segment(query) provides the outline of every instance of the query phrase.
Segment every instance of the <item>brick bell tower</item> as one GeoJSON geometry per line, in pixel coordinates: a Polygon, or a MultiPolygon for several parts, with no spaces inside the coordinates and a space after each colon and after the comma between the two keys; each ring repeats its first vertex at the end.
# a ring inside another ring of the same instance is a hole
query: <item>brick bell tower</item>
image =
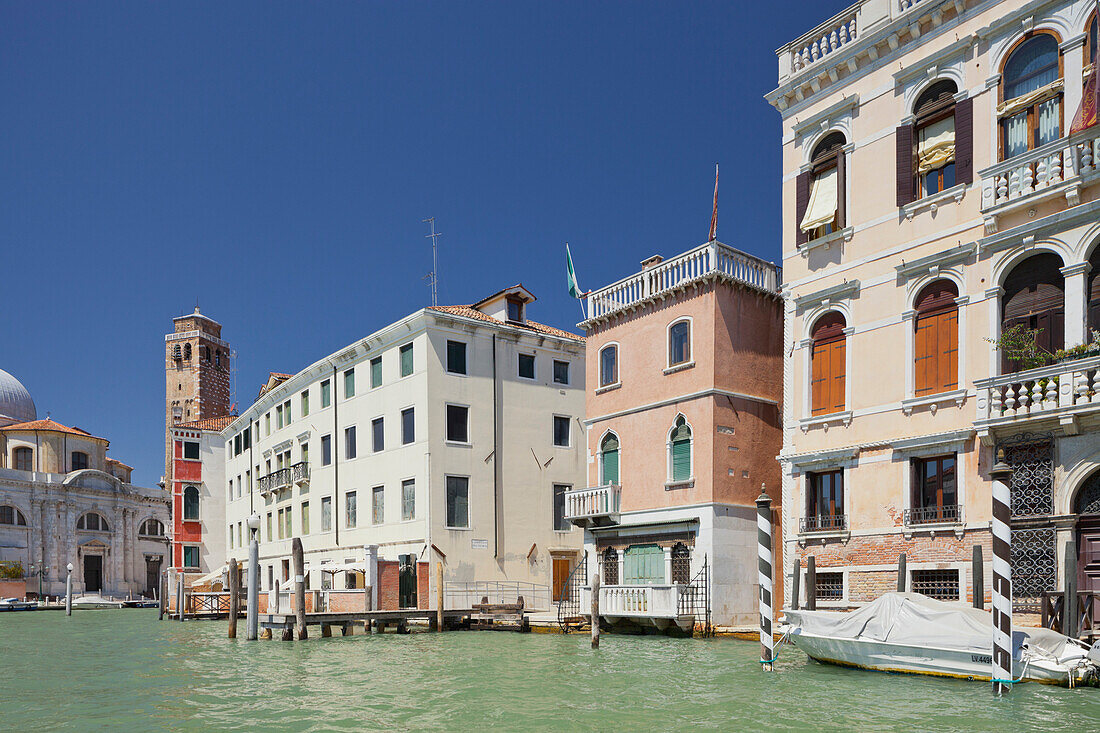
{"type": "Polygon", "coordinates": [[[228,415],[230,411],[230,359],[231,349],[229,343],[221,339],[221,324],[202,314],[196,305],[194,312],[173,319],[174,330],[165,337],[166,410],[165,417],[165,487],[172,488],[172,460],[171,427],[180,423],[228,415]]]}

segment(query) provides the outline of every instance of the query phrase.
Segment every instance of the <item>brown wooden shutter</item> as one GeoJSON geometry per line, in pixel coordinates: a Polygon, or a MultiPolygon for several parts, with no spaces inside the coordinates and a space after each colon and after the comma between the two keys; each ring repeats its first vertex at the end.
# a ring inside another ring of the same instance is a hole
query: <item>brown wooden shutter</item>
{"type": "Polygon", "coordinates": [[[805,244],[808,240],[808,234],[803,232],[800,225],[805,215],[809,200],[811,181],[812,177],[810,172],[806,171],[801,173],[796,177],[795,206],[795,238],[796,244],[805,244]]]}
{"type": "Polygon", "coordinates": [[[934,316],[922,316],[917,318],[915,336],[915,395],[919,396],[934,393],[936,386],[936,351],[935,342],[938,334],[934,316]]]}
{"type": "Polygon", "coordinates": [[[842,229],[847,226],[846,217],[846,156],[843,150],[839,150],[837,160],[837,229],[842,229]]]}
{"type": "Polygon", "coordinates": [[[939,360],[938,372],[940,391],[945,392],[954,391],[958,386],[958,308],[942,313],[938,317],[937,343],[939,360]]]}
{"type": "Polygon", "coordinates": [[[973,101],[970,97],[955,104],[955,147],[956,183],[963,183],[968,184],[973,182],[973,101]]]}
{"type": "Polygon", "coordinates": [[[846,339],[841,339],[830,344],[830,366],[832,387],[831,391],[832,405],[832,412],[839,412],[845,410],[846,350],[846,339]]]}
{"type": "Polygon", "coordinates": [[[914,201],[913,133],[913,125],[901,125],[896,130],[896,158],[897,204],[900,207],[914,201]]]}

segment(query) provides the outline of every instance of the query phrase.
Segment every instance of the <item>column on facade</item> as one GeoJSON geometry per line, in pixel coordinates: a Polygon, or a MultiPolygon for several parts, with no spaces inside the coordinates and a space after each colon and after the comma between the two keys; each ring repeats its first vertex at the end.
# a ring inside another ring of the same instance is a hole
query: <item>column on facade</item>
{"type": "Polygon", "coordinates": [[[1086,308],[1088,292],[1087,282],[1090,265],[1086,261],[1067,266],[1060,270],[1064,277],[1065,319],[1065,348],[1070,348],[1088,342],[1086,315],[1086,308]]]}
{"type": "MultiPolygon", "coordinates": [[[[1000,335],[1001,320],[1000,301],[1004,291],[1002,287],[994,287],[985,290],[985,296],[989,305],[988,320],[989,338],[995,341],[1000,335]]],[[[1000,374],[1000,352],[996,349],[989,349],[989,363],[987,376],[992,377],[1000,374]]]]}
{"type": "Polygon", "coordinates": [[[671,583],[672,577],[672,557],[671,559],[672,547],[662,547],[664,555],[664,583],[671,583]]]}
{"type": "Polygon", "coordinates": [[[55,501],[47,501],[44,506],[46,519],[47,545],[47,551],[48,563],[52,569],[50,576],[55,581],[64,582],[65,576],[64,561],[62,557],[59,521],[60,503],[55,501]]]}
{"type": "Polygon", "coordinates": [[[110,585],[119,590],[123,589],[124,571],[125,537],[125,527],[124,510],[116,506],[113,511],[114,525],[114,530],[111,535],[110,550],[110,585]]]}
{"type": "MultiPolygon", "coordinates": [[[[1084,85],[1084,68],[1085,62],[1083,49],[1086,35],[1082,34],[1062,44],[1064,81],[1063,94],[1063,117],[1065,128],[1063,135],[1067,132],[1075,115],[1080,107],[1082,101],[1084,85]]],[[[1073,165],[1072,156],[1066,156],[1063,172],[1066,177],[1076,173],[1076,170],[1070,170],[1069,166],[1073,165]]],[[[1067,323],[1069,314],[1067,309],[1067,323]]]]}
{"type": "Polygon", "coordinates": [[[616,551],[618,559],[618,576],[617,578],[618,584],[625,584],[625,549],[617,549],[616,551]]]}

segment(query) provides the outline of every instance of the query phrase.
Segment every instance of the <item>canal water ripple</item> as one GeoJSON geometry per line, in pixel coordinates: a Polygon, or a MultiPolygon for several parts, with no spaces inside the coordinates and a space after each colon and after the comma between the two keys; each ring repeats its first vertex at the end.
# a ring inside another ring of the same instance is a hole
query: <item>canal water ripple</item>
{"type": "Polygon", "coordinates": [[[0,725],[4,730],[241,730],[314,731],[342,730],[567,731],[772,730],[1100,731],[1100,690],[1071,690],[1021,684],[1006,698],[995,699],[984,683],[859,672],[816,663],[786,646],[772,675],[758,670],[756,643],[726,639],[694,640],[605,635],[600,649],[592,651],[586,636],[474,632],[317,638],[304,642],[227,640],[225,622],[157,622],[155,611],[77,611],[69,620],[60,612],[11,613],[0,615],[0,658],[4,664],[0,725]]]}

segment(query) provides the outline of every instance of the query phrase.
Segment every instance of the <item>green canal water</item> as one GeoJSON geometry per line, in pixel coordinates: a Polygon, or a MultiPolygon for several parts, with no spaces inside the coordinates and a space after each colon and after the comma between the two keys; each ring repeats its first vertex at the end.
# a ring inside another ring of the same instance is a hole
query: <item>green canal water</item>
{"type": "Polygon", "coordinates": [[[227,640],[225,622],[157,622],[155,611],[109,611],[10,613],[0,615],[0,730],[187,730],[221,729],[306,730],[648,730],[975,730],[1100,731],[1100,690],[1067,690],[1031,684],[1018,686],[1009,697],[995,700],[986,684],[861,672],[818,664],[786,646],[773,674],[758,670],[756,643],[726,639],[697,640],[605,635],[600,649],[592,650],[585,636],[477,632],[313,638],[306,642],[227,640]]]}

